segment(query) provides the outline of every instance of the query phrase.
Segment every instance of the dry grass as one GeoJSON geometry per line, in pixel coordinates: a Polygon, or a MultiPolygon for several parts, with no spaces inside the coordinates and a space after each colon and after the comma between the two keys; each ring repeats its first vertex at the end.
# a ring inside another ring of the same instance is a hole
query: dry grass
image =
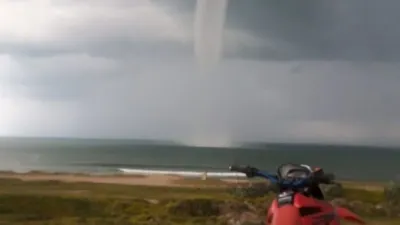
{"type": "MultiPolygon", "coordinates": [[[[194,186],[198,188],[182,187],[156,187],[125,185],[88,183],[68,183],[57,181],[23,181],[16,179],[0,179],[0,224],[13,225],[36,225],[55,224],[66,225],[99,224],[103,225],[112,224],[118,225],[139,224],[156,224],[161,221],[163,225],[172,225],[185,224],[190,225],[199,224],[211,224],[215,225],[221,223],[216,216],[204,216],[196,217],[171,215],[171,207],[182,201],[191,200],[203,202],[227,202],[241,202],[245,199],[238,199],[227,192],[226,187],[237,184],[231,182],[209,179],[205,181],[197,179],[181,179],[174,182],[188,186],[194,186]]],[[[347,186],[345,193],[345,198],[373,202],[381,201],[384,197],[381,191],[374,190],[356,189],[360,187],[352,184],[347,186]]],[[[269,197],[264,198],[246,199],[246,201],[260,209],[260,212],[264,213],[269,197]]],[[[400,224],[399,221],[384,219],[370,219],[372,225],[389,225],[400,224]]]]}

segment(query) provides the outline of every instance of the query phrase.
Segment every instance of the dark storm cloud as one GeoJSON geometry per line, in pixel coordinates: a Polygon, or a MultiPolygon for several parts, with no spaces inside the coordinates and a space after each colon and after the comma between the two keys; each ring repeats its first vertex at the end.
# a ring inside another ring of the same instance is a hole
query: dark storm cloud
{"type": "MultiPolygon", "coordinates": [[[[398,59],[399,46],[397,42],[400,33],[400,29],[395,22],[399,20],[397,9],[400,3],[388,0],[378,2],[369,0],[339,1],[319,1],[315,0],[299,1],[294,1],[290,3],[279,1],[256,0],[249,4],[247,2],[230,0],[227,27],[233,27],[245,30],[263,38],[284,40],[294,46],[290,52],[275,52],[268,48],[247,50],[244,54],[250,57],[262,57],[272,59],[324,58],[329,59],[368,59],[389,60],[398,59]]],[[[181,12],[194,12],[195,1],[174,0],[166,2],[158,1],[153,2],[164,5],[165,9],[185,15],[181,12]]],[[[55,1],[54,5],[78,5],[88,2],[94,7],[105,3],[101,1],[55,1]]],[[[134,7],[139,4],[125,1],[119,1],[108,5],[113,8],[124,7],[134,7]]],[[[116,43],[116,48],[121,45],[120,40],[113,41],[105,40],[105,51],[109,51],[112,45],[116,43]]],[[[30,53],[38,52],[46,54],[44,46],[33,46],[30,53]]],[[[128,49],[132,39],[121,37],[128,49]]],[[[47,44],[50,52],[56,53],[61,50],[47,44]]],[[[64,51],[73,51],[73,46],[68,46],[64,51]]],[[[93,45],[94,51],[98,52],[98,46],[93,45]]],[[[0,47],[5,52],[6,47],[0,47]]],[[[8,52],[10,47],[8,43],[8,52]]]]}
{"type": "MultiPolygon", "coordinates": [[[[391,61],[400,59],[400,45],[397,41],[400,37],[400,27],[395,21],[400,21],[400,16],[397,11],[400,6],[400,2],[393,0],[374,1],[370,0],[355,0],[351,1],[341,0],[337,1],[321,0],[291,1],[292,2],[260,0],[252,1],[252,4],[239,0],[231,1],[230,16],[232,26],[240,27],[261,37],[283,40],[294,45],[291,53],[285,56],[289,59],[318,59],[391,61]]],[[[275,58],[267,52],[260,51],[252,56],[254,57],[275,58]]]]}
{"type": "MultiPolygon", "coordinates": [[[[1,104],[3,114],[8,113],[7,121],[0,121],[0,127],[13,127],[17,135],[28,131],[35,136],[52,134],[86,137],[137,137],[178,139],[189,143],[224,144],[234,141],[312,141],[381,144],[399,144],[400,130],[400,81],[398,60],[400,55],[398,16],[398,1],[345,0],[329,1],[294,1],[290,2],[259,0],[246,1],[230,0],[225,36],[225,56],[215,70],[207,74],[199,74],[194,63],[192,38],[194,1],[183,0],[153,1],[60,0],[51,2],[43,12],[47,19],[42,21],[30,9],[24,15],[9,14],[10,19],[16,19],[13,26],[0,26],[0,54],[7,56],[0,59],[0,82],[6,83],[16,97],[22,94],[26,100],[18,99],[22,109],[16,113],[10,105],[18,105],[14,102],[1,104]],[[56,122],[43,130],[34,122],[44,117],[39,115],[46,115],[56,122]],[[23,101],[40,101],[40,104],[29,104],[23,101]],[[20,22],[19,16],[30,22],[20,22]]],[[[31,8],[36,1],[27,1],[31,8]]]]}
{"type": "MultiPolygon", "coordinates": [[[[400,27],[397,23],[400,19],[398,12],[400,2],[395,0],[376,1],[372,0],[354,0],[350,1],[344,0],[333,1],[325,0],[283,1],[269,0],[254,0],[250,3],[246,1],[230,0],[227,19],[227,27],[239,28],[265,39],[281,40],[291,44],[291,51],[272,51],[269,47],[250,49],[243,53],[244,57],[286,60],[305,60],[309,59],[346,60],[398,61],[400,57],[400,45],[398,41],[400,37],[400,27]]],[[[170,10],[185,10],[192,11],[195,5],[193,1],[176,0],[163,3],[169,6],[170,10]]]]}
{"type": "MultiPolygon", "coordinates": [[[[305,120],[340,120],[350,122],[371,121],[376,120],[386,122],[398,119],[400,107],[397,107],[399,101],[396,96],[400,96],[400,92],[398,88],[400,84],[400,79],[398,72],[400,68],[399,64],[386,65],[375,63],[369,63],[349,62],[334,64],[317,62],[294,66],[291,74],[282,77],[275,77],[271,80],[284,80],[273,85],[285,91],[286,95],[290,96],[290,105],[294,109],[287,113],[293,118],[305,120]],[[325,64],[325,66],[321,66],[317,64],[325,64]]],[[[265,83],[269,82],[271,79],[265,79],[265,83]]]]}
{"type": "Polygon", "coordinates": [[[235,140],[256,140],[279,141],[302,140],[303,136],[314,141],[331,141],[373,143],[380,142],[392,134],[383,134],[385,130],[399,122],[398,115],[400,109],[397,98],[400,94],[398,87],[400,81],[387,72],[386,77],[379,79],[371,74],[366,75],[366,71],[396,71],[399,66],[375,65],[364,69],[365,65],[341,62],[298,62],[291,64],[280,62],[269,62],[235,61],[222,63],[218,71],[207,77],[193,78],[189,63],[185,61],[186,66],[176,63],[167,64],[158,63],[159,69],[143,68],[144,74],[135,79],[127,77],[115,84],[108,84],[108,88],[102,88],[101,101],[91,106],[97,109],[104,108],[94,117],[88,113],[86,121],[103,121],[94,127],[88,126],[86,128],[106,131],[111,121],[121,126],[114,126],[113,134],[125,135],[130,134],[151,136],[152,135],[172,137],[176,135],[190,139],[194,132],[202,132],[200,128],[204,129],[208,134],[207,138],[217,137],[223,139],[224,135],[235,140]]]}
{"type": "MultiPolygon", "coordinates": [[[[321,0],[311,0],[286,2],[267,0],[255,0],[250,3],[238,0],[231,0],[229,4],[226,24],[227,28],[240,29],[267,42],[263,47],[258,46],[244,48],[240,53],[241,57],[260,58],[275,60],[353,60],[396,61],[400,59],[400,27],[397,23],[400,19],[400,15],[396,12],[400,5],[398,1],[385,0],[377,2],[372,0],[335,1],[321,0]],[[286,47],[275,48],[270,45],[271,41],[286,43],[286,47]]],[[[152,40],[129,38],[123,33],[115,34],[101,40],[96,40],[92,38],[88,40],[76,40],[76,43],[37,43],[30,46],[26,44],[14,46],[10,43],[0,43],[0,51],[6,52],[15,51],[24,54],[55,54],[66,51],[84,51],[91,54],[110,55],[128,54],[149,52],[141,49],[151,48],[165,54],[173,49],[184,55],[191,51],[191,44],[174,41],[166,41],[160,42],[161,39],[152,40]]],[[[195,5],[195,1],[171,0],[173,1],[152,1],[160,5],[168,12],[175,13],[176,17],[187,23],[191,20],[195,5]]],[[[54,2],[63,5],[77,5],[89,2],[94,8],[105,4],[101,1],[77,1],[81,3],[70,1],[54,2]]],[[[111,9],[120,7],[133,8],[141,4],[124,1],[119,1],[112,4],[107,3],[111,9]]],[[[91,28],[88,27],[80,31],[82,38],[88,37],[86,33],[91,33],[91,28]]],[[[101,35],[112,31],[99,29],[96,35],[101,35]]],[[[227,52],[227,56],[238,57],[237,52],[234,54],[227,52]]]]}

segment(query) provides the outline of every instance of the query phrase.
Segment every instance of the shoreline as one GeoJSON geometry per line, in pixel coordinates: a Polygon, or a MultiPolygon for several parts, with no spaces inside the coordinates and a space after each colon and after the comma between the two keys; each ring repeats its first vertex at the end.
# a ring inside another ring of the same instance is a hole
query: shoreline
{"type": "Polygon", "coordinates": [[[146,175],[115,173],[117,174],[99,174],[56,172],[32,171],[22,173],[10,171],[0,171],[0,179],[17,179],[23,181],[56,181],[68,183],[78,183],[82,182],[87,183],[95,183],[124,185],[143,186],[177,187],[191,187],[195,188],[202,187],[217,187],[215,188],[228,187],[233,185],[248,184],[253,182],[247,179],[217,178],[208,178],[204,181],[199,177],[188,177],[176,175],[146,175]]]}
{"type": "MultiPolygon", "coordinates": [[[[122,185],[145,186],[171,187],[212,188],[223,188],[235,186],[249,185],[253,183],[265,182],[267,181],[256,179],[248,179],[241,177],[236,178],[228,177],[209,177],[204,180],[200,177],[190,177],[178,175],[140,174],[130,174],[118,173],[102,174],[80,173],[56,172],[37,171],[34,170],[26,172],[0,171],[0,179],[17,179],[23,181],[55,181],[69,183],[88,183],[111,184],[122,185]]],[[[345,187],[375,191],[383,191],[386,184],[386,182],[369,182],[345,180],[339,180],[337,181],[345,187]]]]}

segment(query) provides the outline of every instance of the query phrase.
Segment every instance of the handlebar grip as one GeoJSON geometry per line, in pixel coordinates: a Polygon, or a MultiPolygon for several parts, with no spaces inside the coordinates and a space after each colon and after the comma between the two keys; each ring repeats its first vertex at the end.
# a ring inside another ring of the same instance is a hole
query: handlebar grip
{"type": "Polygon", "coordinates": [[[333,173],[329,173],[324,176],[325,179],[329,184],[334,182],[335,178],[335,175],[333,173]]]}
{"type": "Polygon", "coordinates": [[[231,165],[229,168],[230,171],[238,172],[242,173],[246,173],[248,171],[248,167],[244,166],[235,165],[231,165]]]}
{"type": "Polygon", "coordinates": [[[329,174],[325,174],[321,176],[317,177],[317,181],[320,183],[327,184],[331,184],[333,183],[335,179],[335,175],[331,173],[327,173],[329,174]]]}
{"type": "Polygon", "coordinates": [[[229,168],[230,171],[238,172],[246,174],[247,177],[252,177],[256,176],[256,175],[258,171],[258,169],[253,167],[247,166],[231,165],[229,168]]]}
{"type": "Polygon", "coordinates": [[[324,176],[328,179],[331,180],[335,180],[335,175],[332,173],[328,173],[324,176]]]}

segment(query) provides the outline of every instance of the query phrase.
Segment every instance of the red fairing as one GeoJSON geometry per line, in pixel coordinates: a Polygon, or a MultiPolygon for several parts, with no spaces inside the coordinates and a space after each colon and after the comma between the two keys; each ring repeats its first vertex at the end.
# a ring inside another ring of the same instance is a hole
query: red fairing
{"type": "Polygon", "coordinates": [[[293,204],[288,204],[278,207],[278,203],[276,198],[272,203],[268,211],[266,220],[268,225],[340,225],[340,219],[344,219],[355,223],[364,224],[362,220],[356,215],[348,210],[344,208],[336,208],[327,202],[304,196],[304,195],[297,193],[294,197],[293,204]]]}
{"type": "Polygon", "coordinates": [[[278,209],[277,201],[278,200],[274,199],[269,208],[267,213],[266,224],[272,224],[272,219],[274,214],[278,209]]]}
{"type": "Polygon", "coordinates": [[[341,207],[337,207],[336,210],[338,216],[343,219],[351,222],[361,224],[365,224],[365,222],[358,216],[349,210],[345,208],[341,207]]]}
{"type": "MultiPolygon", "coordinates": [[[[335,209],[332,205],[325,201],[318,200],[313,198],[307,197],[301,194],[296,194],[294,201],[294,207],[296,207],[300,212],[300,208],[311,209],[319,209],[320,211],[316,213],[310,213],[309,215],[304,215],[301,217],[302,225],[313,225],[317,224],[326,225],[340,225],[340,219],[336,215],[335,209]]],[[[307,214],[306,209],[304,214],[307,214]]]]}
{"type": "Polygon", "coordinates": [[[279,225],[301,225],[303,224],[301,218],[299,214],[299,210],[295,207],[292,205],[285,205],[283,206],[282,206],[275,212],[273,217],[272,218],[272,223],[270,224],[279,225]]]}

